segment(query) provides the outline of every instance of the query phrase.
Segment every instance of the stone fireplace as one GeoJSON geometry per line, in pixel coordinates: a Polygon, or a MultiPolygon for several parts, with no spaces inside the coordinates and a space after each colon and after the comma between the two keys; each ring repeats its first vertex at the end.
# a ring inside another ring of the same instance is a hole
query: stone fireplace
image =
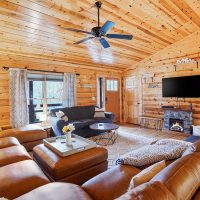
{"type": "Polygon", "coordinates": [[[165,109],[164,112],[164,130],[176,131],[178,132],[191,133],[192,127],[192,110],[187,110],[172,108],[174,109],[165,109]]]}

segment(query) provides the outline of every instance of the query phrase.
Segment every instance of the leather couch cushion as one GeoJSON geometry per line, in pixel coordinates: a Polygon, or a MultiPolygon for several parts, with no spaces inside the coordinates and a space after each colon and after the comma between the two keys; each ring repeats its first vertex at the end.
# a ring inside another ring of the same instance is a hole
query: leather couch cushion
{"type": "Polygon", "coordinates": [[[118,165],[91,179],[82,185],[82,187],[93,199],[98,200],[104,200],[102,199],[108,200],[112,200],[118,197],[126,192],[129,186],[130,181],[132,177],[140,172],[140,170],[131,166],[125,165],[118,165]]]}
{"type": "Polygon", "coordinates": [[[158,182],[151,183],[147,182],[149,183],[145,183],[131,190],[120,197],[115,200],[177,200],[173,195],[162,183],[158,182]]]}
{"type": "Polygon", "coordinates": [[[50,182],[49,181],[46,176],[45,176],[41,170],[34,161],[30,160],[26,160],[24,161],[23,161],[4,166],[5,167],[0,167],[0,197],[4,197],[9,199],[13,199],[26,193],[36,188],[46,184],[50,182]]]}
{"type": "Polygon", "coordinates": [[[98,147],[87,150],[70,156],[65,157],[61,157],[54,152],[49,149],[42,144],[37,146],[33,148],[33,154],[34,158],[44,171],[48,173],[53,179],[60,179],[66,176],[68,176],[93,166],[101,163],[107,160],[107,156],[108,156],[107,150],[101,147],[98,147]]]}
{"type": "Polygon", "coordinates": [[[0,150],[0,167],[17,162],[24,160],[29,160],[33,159],[31,157],[22,145],[17,145],[19,146],[14,146],[1,149],[0,150]]]}
{"type": "Polygon", "coordinates": [[[47,138],[47,132],[38,126],[33,124],[31,124],[20,128],[14,129],[9,129],[5,130],[0,133],[0,137],[15,137],[20,141],[18,142],[23,143],[35,141],[47,138]]]}
{"type": "Polygon", "coordinates": [[[165,161],[161,161],[159,162],[154,164],[143,170],[132,178],[130,184],[129,190],[133,189],[134,187],[138,187],[137,186],[150,181],[153,177],[163,169],[167,166],[166,165],[165,161]]]}
{"type": "Polygon", "coordinates": [[[182,157],[174,162],[172,163],[155,176],[151,181],[152,182],[158,181],[163,183],[168,189],[168,190],[172,192],[176,198],[177,199],[183,199],[187,200],[192,199],[199,187],[200,179],[200,153],[195,153],[182,157]]]}
{"type": "Polygon", "coordinates": [[[15,199],[18,200],[47,200],[45,199],[54,200],[92,200],[86,192],[78,186],[73,184],[65,183],[49,183],[49,184],[42,186],[32,191],[17,198],[15,199]]]}
{"type": "Polygon", "coordinates": [[[12,137],[7,137],[3,138],[0,138],[0,149],[12,146],[20,145],[20,144],[16,138],[12,137]]]}

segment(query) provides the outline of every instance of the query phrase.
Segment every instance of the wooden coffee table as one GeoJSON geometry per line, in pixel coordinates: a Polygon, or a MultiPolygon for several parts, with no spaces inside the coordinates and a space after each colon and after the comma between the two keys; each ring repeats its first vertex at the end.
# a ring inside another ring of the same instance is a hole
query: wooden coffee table
{"type": "Polygon", "coordinates": [[[102,145],[102,141],[107,141],[103,144],[106,145],[110,145],[114,144],[118,136],[118,130],[119,126],[115,124],[107,123],[96,123],[91,125],[90,124],[90,129],[100,131],[106,131],[100,134],[100,135],[96,137],[95,142],[98,144],[102,145]]]}

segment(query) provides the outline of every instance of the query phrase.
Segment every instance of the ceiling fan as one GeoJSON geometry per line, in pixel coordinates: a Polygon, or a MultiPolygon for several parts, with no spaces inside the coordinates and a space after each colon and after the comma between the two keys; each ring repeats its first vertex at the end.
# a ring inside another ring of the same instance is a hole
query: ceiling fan
{"type": "Polygon", "coordinates": [[[105,37],[110,38],[121,39],[130,40],[134,37],[131,35],[113,34],[107,34],[107,33],[115,24],[115,23],[110,21],[106,21],[106,22],[101,28],[100,25],[100,9],[102,5],[101,1],[97,1],[95,4],[98,10],[98,25],[97,27],[93,27],[90,32],[76,29],[70,28],[66,28],[67,30],[77,32],[85,33],[90,35],[92,36],[83,39],[74,43],[74,44],[78,44],[83,43],[89,40],[96,38],[98,38],[99,41],[104,48],[108,48],[110,47],[109,43],[105,40],[105,37]]]}

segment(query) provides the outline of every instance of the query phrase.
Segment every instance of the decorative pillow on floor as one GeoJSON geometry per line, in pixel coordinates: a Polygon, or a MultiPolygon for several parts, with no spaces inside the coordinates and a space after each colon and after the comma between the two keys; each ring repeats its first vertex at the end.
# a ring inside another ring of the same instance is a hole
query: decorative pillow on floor
{"type": "Polygon", "coordinates": [[[128,191],[129,190],[130,190],[144,183],[148,182],[157,174],[163,169],[166,167],[166,164],[164,160],[162,161],[161,161],[152,165],[147,168],[143,170],[132,178],[130,183],[128,191]]]}
{"type": "Polygon", "coordinates": [[[159,141],[152,145],[147,145],[138,149],[132,151],[126,154],[122,155],[119,159],[121,164],[125,164],[132,165],[136,167],[138,167],[158,162],[162,160],[169,160],[179,158],[182,154],[188,147],[192,145],[193,144],[183,141],[176,140],[172,139],[162,139],[164,140],[159,140],[159,141]]]}

